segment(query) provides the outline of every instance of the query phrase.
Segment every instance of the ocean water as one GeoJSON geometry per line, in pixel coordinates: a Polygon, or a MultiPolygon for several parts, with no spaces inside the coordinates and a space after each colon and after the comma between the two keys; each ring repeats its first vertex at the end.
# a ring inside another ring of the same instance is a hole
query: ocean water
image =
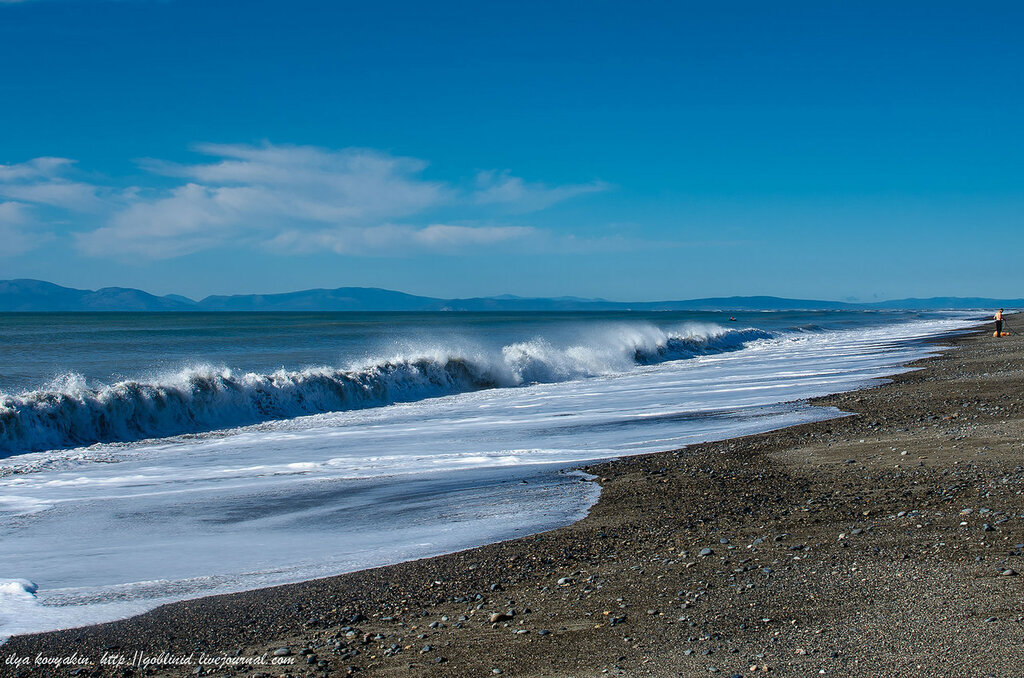
{"type": "Polygon", "coordinates": [[[289,582],[427,556],[548,529],[583,517],[600,490],[571,469],[583,461],[676,448],[689,443],[757,432],[840,414],[798,402],[803,398],[862,387],[938,350],[924,340],[977,324],[972,313],[784,312],[738,314],[616,313],[414,314],[0,314],[0,636],[118,619],[173,600],[289,582]]]}

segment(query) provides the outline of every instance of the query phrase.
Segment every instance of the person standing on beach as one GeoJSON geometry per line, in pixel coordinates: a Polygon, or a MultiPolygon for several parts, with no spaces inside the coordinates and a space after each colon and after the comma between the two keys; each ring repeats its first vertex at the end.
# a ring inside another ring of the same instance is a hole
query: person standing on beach
{"type": "Polygon", "coordinates": [[[996,331],[994,336],[999,337],[1002,335],[1003,319],[1003,309],[999,309],[994,317],[996,327],[996,331]]]}

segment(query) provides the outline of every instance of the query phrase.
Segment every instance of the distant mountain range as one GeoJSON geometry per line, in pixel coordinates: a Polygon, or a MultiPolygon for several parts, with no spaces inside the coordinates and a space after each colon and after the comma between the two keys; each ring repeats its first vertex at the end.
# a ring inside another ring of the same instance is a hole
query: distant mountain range
{"type": "Polygon", "coordinates": [[[913,310],[1019,308],[1024,307],[1024,299],[998,299],[975,297],[937,297],[925,299],[903,299],[864,304],[831,301],[790,299],[768,296],[740,296],[652,302],[619,302],[571,297],[545,298],[525,298],[508,295],[459,299],[439,299],[377,288],[347,287],[332,289],[313,289],[281,294],[210,296],[198,301],[177,295],[156,296],[137,289],[112,287],[95,290],[80,290],[31,279],[0,280],[0,312],[62,312],[96,311],[113,312],[226,311],[266,312],[325,311],[503,311],[700,310],[711,311],[908,309],[913,310]]]}

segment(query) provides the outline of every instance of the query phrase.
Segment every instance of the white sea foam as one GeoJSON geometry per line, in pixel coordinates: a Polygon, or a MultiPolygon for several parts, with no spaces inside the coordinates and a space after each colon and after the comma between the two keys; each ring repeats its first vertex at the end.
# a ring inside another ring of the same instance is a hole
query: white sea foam
{"type": "Polygon", "coordinates": [[[748,343],[771,335],[756,329],[728,330],[715,326],[691,327],[669,333],[647,324],[604,331],[585,344],[558,348],[543,339],[506,345],[497,354],[457,352],[444,347],[414,350],[411,354],[371,358],[343,368],[314,367],[293,371],[282,369],[268,374],[240,373],[226,367],[197,365],[150,380],[125,380],[114,384],[90,386],[83,376],[72,373],[60,375],[44,389],[0,397],[0,454],[79,446],[100,442],[128,441],[234,427],[262,421],[320,413],[358,409],[484,389],[569,380],[623,372],[639,364],[650,364],[737,349],[748,343]]]}

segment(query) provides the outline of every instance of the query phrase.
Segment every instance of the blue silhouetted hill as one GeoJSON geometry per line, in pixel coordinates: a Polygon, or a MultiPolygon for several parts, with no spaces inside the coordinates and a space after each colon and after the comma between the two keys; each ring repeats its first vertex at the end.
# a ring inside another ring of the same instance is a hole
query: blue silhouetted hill
{"type": "Polygon", "coordinates": [[[508,295],[455,299],[445,299],[415,295],[380,288],[346,287],[268,294],[216,295],[197,301],[178,295],[157,296],[134,288],[110,287],[94,290],[74,289],[39,280],[15,279],[0,282],[0,312],[86,312],[91,311],[122,312],[215,311],[257,312],[396,311],[628,311],[686,311],[848,310],[893,309],[916,310],[1018,308],[1024,307],[1024,299],[1001,299],[977,297],[938,297],[923,299],[912,298],[870,303],[855,303],[820,300],[793,299],[770,296],[738,296],[650,302],[622,302],[574,297],[531,298],[508,295]]]}

